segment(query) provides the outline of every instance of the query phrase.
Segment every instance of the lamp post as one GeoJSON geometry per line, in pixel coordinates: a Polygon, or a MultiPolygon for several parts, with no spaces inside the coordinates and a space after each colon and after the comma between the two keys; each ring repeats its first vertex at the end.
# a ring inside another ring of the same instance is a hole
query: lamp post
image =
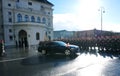
{"type": "Polygon", "coordinates": [[[103,13],[105,13],[105,11],[104,7],[100,7],[99,12],[100,10],[101,16],[101,35],[102,37],[102,33],[103,25],[103,13]]]}

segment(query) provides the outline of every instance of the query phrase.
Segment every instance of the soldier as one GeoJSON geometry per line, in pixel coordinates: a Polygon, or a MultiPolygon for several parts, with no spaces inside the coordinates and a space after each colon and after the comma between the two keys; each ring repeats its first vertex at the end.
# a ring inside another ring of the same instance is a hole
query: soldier
{"type": "Polygon", "coordinates": [[[104,43],[105,41],[102,37],[101,44],[101,50],[104,51],[104,43]]]}
{"type": "Polygon", "coordinates": [[[2,42],[0,40],[0,56],[2,56],[2,42]]]}
{"type": "Polygon", "coordinates": [[[101,38],[98,38],[97,41],[97,46],[99,51],[101,51],[101,40],[102,42],[101,38]]]}
{"type": "Polygon", "coordinates": [[[118,49],[120,53],[120,38],[118,38],[118,49]]]}
{"type": "Polygon", "coordinates": [[[116,51],[119,52],[120,50],[120,39],[118,38],[116,38],[116,46],[115,44],[116,48],[116,51]]]}
{"type": "Polygon", "coordinates": [[[105,50],[108,51],[110,50],[110,39],[108,37],[105,42],[105,50]]]}
{"type": "Polygon", "coordinates": [[[115,39],[113,37],[111,40],[111,52],[115,51],[115,39]]]}
{"type": "Polygon", "coordinates": [[[91,48],[94,50],[96,50],[96,45],[97,41],[96,43],[96,38],[92,38],[91,43],[91,48]]]}
{"type": "Polygon", "coordinates": [[[81,51],[82,49],[82,39],[79,39],[79,44],[81,51]]]}

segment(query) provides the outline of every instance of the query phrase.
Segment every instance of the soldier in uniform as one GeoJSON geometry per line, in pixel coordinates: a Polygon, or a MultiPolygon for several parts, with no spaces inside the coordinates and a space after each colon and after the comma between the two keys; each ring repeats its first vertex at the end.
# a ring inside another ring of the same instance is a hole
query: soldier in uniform
{"type": "Polygon", "coordinates": [[[2,42],[0,40],[0,56],[2,56],[2,42]]]}
{"type": "Polygon", "coordinates": [[[116,51],[119,52],[120,50],[120,39],[118,38],[116,38],[116,43],[115,41],[116,45],[115,44],[116,47],[116,51]]]}
{"type": "Polygon", "coordinates": [[[100,50],[99,43],[100,43],[100,39],[98,37],[96,40],[96,45],[98,49],[98,52],[100,50]]]}
{"type": "Polygon", "coordinates": [[[3,49],[4,51],[3,46],[3,42],[4,41],[0,40],[0,56],[4,55],[3,54],[3,49]]]}
{"type": "Polygon", "coordinates": [[[118,38],[118,46],[117,44],[118,48],[119,53],[120,51],[120,38],[118,38]]]}

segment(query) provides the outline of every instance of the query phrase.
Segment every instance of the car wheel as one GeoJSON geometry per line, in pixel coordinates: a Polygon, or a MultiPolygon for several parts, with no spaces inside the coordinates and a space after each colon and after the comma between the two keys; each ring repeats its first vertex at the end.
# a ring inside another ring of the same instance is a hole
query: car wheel
{"type": "Polygon", "coordinates": [[[42,50],[41,53],[42,55],[46,55],[47,54],[46,50],[42,50]]]}
{"type": "Polygon", "coordinates": [[[65,49],[65,55],[69,56],[70,54],[71,56],[71,51],[67,49],[66,51],[65,49]]]}

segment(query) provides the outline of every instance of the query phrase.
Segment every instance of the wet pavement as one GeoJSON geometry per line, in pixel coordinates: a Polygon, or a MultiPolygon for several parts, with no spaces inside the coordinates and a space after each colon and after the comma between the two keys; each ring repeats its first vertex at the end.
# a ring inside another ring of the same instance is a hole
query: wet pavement
{"type": "Polygon", "coordinates": [[[79,54],[81,55],[69,57],[62,54],[52,55],[43,56],[37,52],[36,51],[35,49],[14,49],[16,48],[7,50],[7,55],[4,57],[0,58],[0,76],[119,76],[120,74],[120,59],[119,54],[115,55],[117,54],[102,53],[98,53],[98,52],[94,50],[95,51],[83,51],[79,54]]]}
{"type": "Polygon", "coordinates": [[[0,57],[0,62],[9,61],[20,59],[25,59],[23,58],[29,57],[35,55],[39,54],[38,53],[37,50],[33,48],[28,48],[30,49],[26,48],[7,48],[9,49],[5,49],[5,55],[2,57],[0,57]]]}

